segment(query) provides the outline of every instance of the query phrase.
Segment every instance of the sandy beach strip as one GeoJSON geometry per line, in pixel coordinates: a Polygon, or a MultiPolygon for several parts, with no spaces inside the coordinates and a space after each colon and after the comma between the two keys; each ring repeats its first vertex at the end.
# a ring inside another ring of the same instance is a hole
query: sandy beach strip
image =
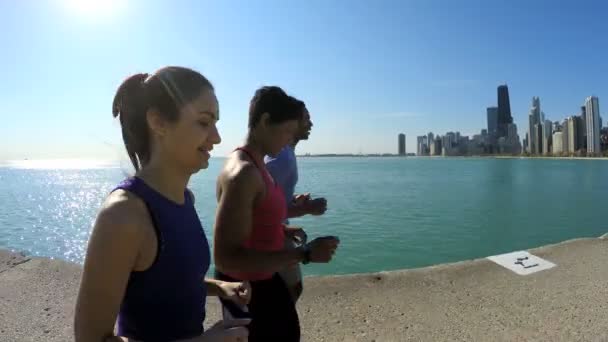
{"type": "MultiPolygon", "coordinates": [[[[556,264],[554,268],[529,275],[521,276],[486,259],[481,259],[418,269],[343,276],[306,277],[304,296],[298,305],[304,341],[608,341],[608,237],[578,239],[530,250],[529,252],[556,264]]],[[[0,341],[72,341],[73,310],[81,271],[81,266],[62,261],[43,258],[31,258],[0,250],[0,341]]],[[[216,299],[211,299],[207,307],[208,311],[207,325],[219,319],[220,310],[216,299]]]]}

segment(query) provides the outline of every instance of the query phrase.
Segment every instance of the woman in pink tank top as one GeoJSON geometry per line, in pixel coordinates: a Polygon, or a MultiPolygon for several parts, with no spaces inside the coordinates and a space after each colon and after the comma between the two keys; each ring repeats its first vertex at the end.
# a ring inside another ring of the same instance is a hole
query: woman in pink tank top
{"type": "Polygon", "coordinates": [[[295,305],[284,282],[277,272],[293,264],[313,262],[329,262],[338,246],[337,238],[330,237],[318,238],[297,249],[284,250],[285,228],[283,223],[287,216],[285,199],[281,188],[277,186],[262,161],[265,155],[275,155],[294,138],[302,113],[295,100],[278,87],[264,87],[257,90],[250,103],[249,116],[249,130],[245,145],[236,149],[229,157],[218,178],[217,187],[218,206],[214,234],[214,255],[217,278],[225,280],[247,280],[251,282],[252,296],[247,313],[223,300],[224,307],[232,316],[241,317],[247,316],[252,319],[249,329],[249,341],[300,341],[300,327],[295,305]]]}
{"type": "MultiPolygon", "coordinates": [[[[282,189],[276,185],[260,159],[254,152],[245,147],[238,147],[235,152],[242,151],[244,157],[250,159],[262,176],[265,195],[255,205],[252,211],[251,226],[251,232],[249,238],[244,241],[243,246],[247,248],[262,251],[280,251],[283,249],[285,236],[284,221],[287,216],[285,198],[282,189]]],[[[259,280],[269,279],[273,276],[273,271],[260,271],[256,272],[226,272],[226,275],[236,279],[259,280]]]]}

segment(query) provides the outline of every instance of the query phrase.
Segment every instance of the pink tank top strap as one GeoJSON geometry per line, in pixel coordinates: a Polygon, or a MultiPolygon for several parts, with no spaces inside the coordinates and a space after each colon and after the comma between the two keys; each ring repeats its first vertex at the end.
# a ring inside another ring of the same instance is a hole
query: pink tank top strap
{"type": "Polygon", "coordinates": [[[235,149],[235,151],[241,151],[245,153],[254,163],[260,172],[263,178],[266,183],[267,187],[270,185],[274,187],[275,183],[272,177],[268,171],[267,170],[265,164],[261,158],[256,158],[255,154],[251,152],[248,148],[247,148],[243,146],[235,149]]]}

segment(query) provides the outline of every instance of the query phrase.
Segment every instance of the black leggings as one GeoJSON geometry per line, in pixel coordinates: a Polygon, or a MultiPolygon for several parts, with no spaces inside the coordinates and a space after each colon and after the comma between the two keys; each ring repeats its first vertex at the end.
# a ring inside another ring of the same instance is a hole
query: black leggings
{"type": "MultiPolygon", "coordinates": [[[[248,327],[249,331],[249,337],[248,341],[253,342],[263,341],[300,342],[300,331],[299,320],[295,305],[287,288],[283,280],[276,272],[271,279],[255,281],[250,281],[252,292],[251,302],[248,306],[249,311],[252,321],[248,327]]],[[[239,281],[221,273],[216,271],[216,278],[225,281],[239,281]]]]}

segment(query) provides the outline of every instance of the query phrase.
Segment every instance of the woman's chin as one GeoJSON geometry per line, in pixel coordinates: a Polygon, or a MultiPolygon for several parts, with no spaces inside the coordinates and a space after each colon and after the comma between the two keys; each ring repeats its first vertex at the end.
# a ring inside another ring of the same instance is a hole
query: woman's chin
{"type": "Polygon", "coordinates": [[[195,174],[200,171],[208,168],[209,166],[209,162],[206,160],[200,160],[196,163],[192,163],[188,168],[189,169],[191,174],[195,174]]]}

